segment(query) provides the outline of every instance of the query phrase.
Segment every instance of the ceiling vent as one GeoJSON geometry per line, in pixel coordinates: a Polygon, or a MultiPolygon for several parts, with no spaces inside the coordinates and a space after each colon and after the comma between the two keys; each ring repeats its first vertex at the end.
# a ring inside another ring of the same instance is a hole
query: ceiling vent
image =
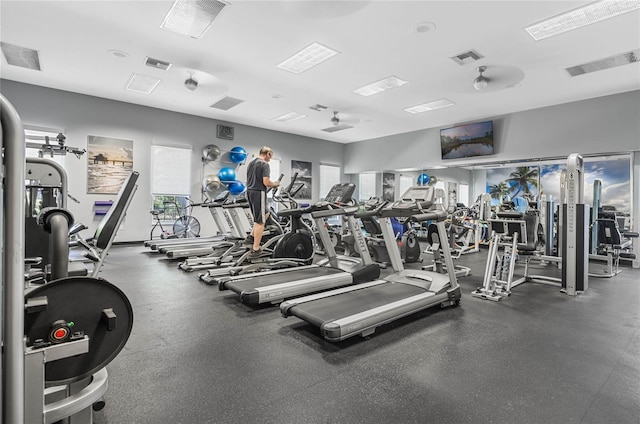
{"type": "Polygon", "coordinates": [[[595,61],[567,68],[566,71],[573,77],[584,74],[603,70],[633,63],[638,62],[640,58],[640,49],[636,49],[631,51],[595,61]]]}
{"type": "Polygon", "coordinates": [[[150,94],[157,86],[161,81],[160,79],[153,77],[145,75],[134,73],[130,78],[125,88],[130,91],[146,94],[150,94]]]}
{"type": "Polygon", "coordinates": [[[210,106],[212,108],[214,108],[222,110],[228,110],[233,107],[234,107],[243,102],[245,101],[243,100],[231,97],[225,97],[210,106]]]}
{"type": "Polygon", "coordinates": [[[154,68],[159,69],[165,71],[166,71],[173,65],[169,62],[163,61],[161,60],[148,57],[146,57],[145,61],[145,65],[154,68]]]}
{"type": "Polygon", "coordinates": [[[470,50],[451,57],[452,60],[460,65],[464,65],[470,63],[472,63],[484,57],[474,50],[470,50]]]}
{"type": "Polygon", "coordinates": [[[328,109],[328,107],[323,105],[317,104],[312,106],[311,106],[308,108],[318,111],[323,111],[327,109],[328,109]]]}
{"type": "Polygon", "coordinates": [[[41,70],[38,51],[31,49],[3,42],[1,42],[0,45],[3,53],[9,65],[17,66],[39,71],[41,70]]]}
{"type": "Polygon", "coordinates": [[[325,128],[321,130],[329,133],[331,133],[352,128],[353,128],[353,126],[345,124],[340,124],[338,125],[325,128]]]}

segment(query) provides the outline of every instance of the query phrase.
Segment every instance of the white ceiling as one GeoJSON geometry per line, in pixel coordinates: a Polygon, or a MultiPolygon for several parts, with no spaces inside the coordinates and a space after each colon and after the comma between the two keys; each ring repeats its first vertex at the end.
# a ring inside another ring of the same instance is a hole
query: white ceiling
{"type": "Polygon", "coordinates": [[[535,42],[523,27],[590,2],[580,1],[248,1],[230,0],[206,34],[200,39],[193,39],[159,28],[174,1],[2,1],[0,5],[1,41],[40,51],[41,72],[8,65],[3,55],[0,72],[1,78],[236,123],[345,143],[429,128],[444,127],[514,112],[640,89],[640,66],[639,62],[570,78],[566,68],[640,48],[640,11],[631,12],[593,25],[535,42]],[[297,76],[275,66],[314,41],[341,52],[337,56],[297,76]],[[392,75],[409,82],[405,85],[367,98],[354,94],[352,90],[392,75]],[[123,89],[133,72],[153,76],[163,80],[151,95],[138,94],[123,89]],[[443,98],[456,102],[454,106],[418,114],[408,114],[403,108],[443,98]],[[347,123],[359,121],[350,129],[328,134],[320,130],[331,126],[332,110],[339,110],[347,123]],[[485,76],[492,79],[488,88],[480,93],[471,86],[479,65],[488,66],[485,76]],[[462,67],[449,58],[472,48],[485,57],[462,67]],[[209,107],[226,95],[245,101],[226,112],[209,107]],[[147,67],[144,63],[146,56],[174,63],[167,72],[147,67]],[[287,124],[272,119],[288,112],[306,113],[307,117],[287,124]],[[199,84],[197,91],[188,91],[183,84],[191,71],[199,84]],[[414,30],[420,22],[433,22],[437,28],[423,33],[414,30]],[[316,103],[330,107],[320,113],[308,108],[316,103]],[[126,58],[114,57],[108,50],[127,52],[126,58]]]}

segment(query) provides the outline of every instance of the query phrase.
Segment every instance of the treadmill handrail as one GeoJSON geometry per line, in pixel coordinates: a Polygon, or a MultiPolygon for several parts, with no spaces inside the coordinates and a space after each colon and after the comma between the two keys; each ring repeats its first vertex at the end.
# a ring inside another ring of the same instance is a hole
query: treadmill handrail
{"type": "Polygon", "coordinates": [[[415,215],[413,215],[409,218],[413,221],[417,222],[421,222],[430,220],[439,221],[444,221],[448,215],[446,211],[442,210],[437,210],[433,211],[430,211],[415,215]]]}

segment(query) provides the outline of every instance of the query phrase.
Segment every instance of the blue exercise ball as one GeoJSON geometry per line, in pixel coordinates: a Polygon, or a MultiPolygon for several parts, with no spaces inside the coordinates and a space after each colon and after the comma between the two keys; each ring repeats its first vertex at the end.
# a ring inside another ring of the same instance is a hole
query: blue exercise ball
{"type": "Polygon", "coordinates": [[[417,181],[418,185],[426,185],[429,183],[430,179],[429,175],[427,173],[423,173],[418,176],[418,180],[417,181]]]}
{"type": "Polygon", "coordinates": [[[247,151],[242,147],[236,146],[238,147],[233,147],[230,151],[230,160],[235,163],[241,163],[245,161],[247,157],[247,151]]]}
{"type": "Polygon", "coordinates": [[[220,169],[218,173],[218,177],[222,182],[226,182],[235,181],[236,177],[236,174],[234,169],[227,167],[223,167],[225,168],[220,169]]]}
{"type": "Polygon", "coordinates": [[[229,192],[233,195],[238,195],[244,192],[245,190],[245,186],[242,182],[238,181],[234,181],[229,184],[228,187],[229,192]]]}

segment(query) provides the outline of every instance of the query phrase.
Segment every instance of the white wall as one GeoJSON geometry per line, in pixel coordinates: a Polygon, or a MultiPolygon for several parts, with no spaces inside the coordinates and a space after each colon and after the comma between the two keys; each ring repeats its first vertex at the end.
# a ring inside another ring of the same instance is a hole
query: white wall
{"type": "Polygon", "coordinates": [[[345,148],[344,168],[346,173],[409,168],[420,169],[443,165],[448,167],[465,166],[489,162],[565,157],[572,153],[591,154],[625,152],[640,150],[640,90],[582,101],[515,113],[499,117],[488,117],[482,120],[494,119],[494,131],[495,155],[473,159],[442,161],[440,151],[439,128],[435,128],[348,144],[345,148]]]}
{"type": "MultiPolygon", "coordinates": [[[[87,135],[92,135],[133,140],[134,169],[140,173],[137,192],[130,207],[122,229],[115,241],[136,241],[148,239],[151,226],[150,159],[150,146],[154,144],[172,146],[192,147],[191,196],[196,201],[201,200],[201,181],[202,171],[201,156],[202,148],[208,144],[216,144],[224,151],[236,146],[242,146],[253,156],[262,145],[273,147],[276,156],[282,160],[281,169],[287,182],[290,175],[290,160],[312,161],[313,191],[313,200],[318,199],[319,162],[343,166],[344,145],[331,142],[235,124],[226,124],[234,127],[234,141],[216,139],[216,126],[220,121],[62,91],[4,80],[0,80],[0,90],[15,107],[25,124],[64,130],[68,146],[87,148],[87,135]]],[[[93,203],[97,200],[114,200],[116,195],[87,194],[87,156],[77,159],[71,155],[64,159],[69,179],[69,193],[80,200],[80,204],[69,202],[68,206],[77,221],[85,223],[90,228],[84,232],[85,236],[92,235],[100,219],[93,216],[93,203]]],[[[202,207],[193,212],[203,224],[203,235],[212,230],[212,219],[202,207]]],[[[245,180],[246,166],[237,170],[239,180],[245,180]]]]}

